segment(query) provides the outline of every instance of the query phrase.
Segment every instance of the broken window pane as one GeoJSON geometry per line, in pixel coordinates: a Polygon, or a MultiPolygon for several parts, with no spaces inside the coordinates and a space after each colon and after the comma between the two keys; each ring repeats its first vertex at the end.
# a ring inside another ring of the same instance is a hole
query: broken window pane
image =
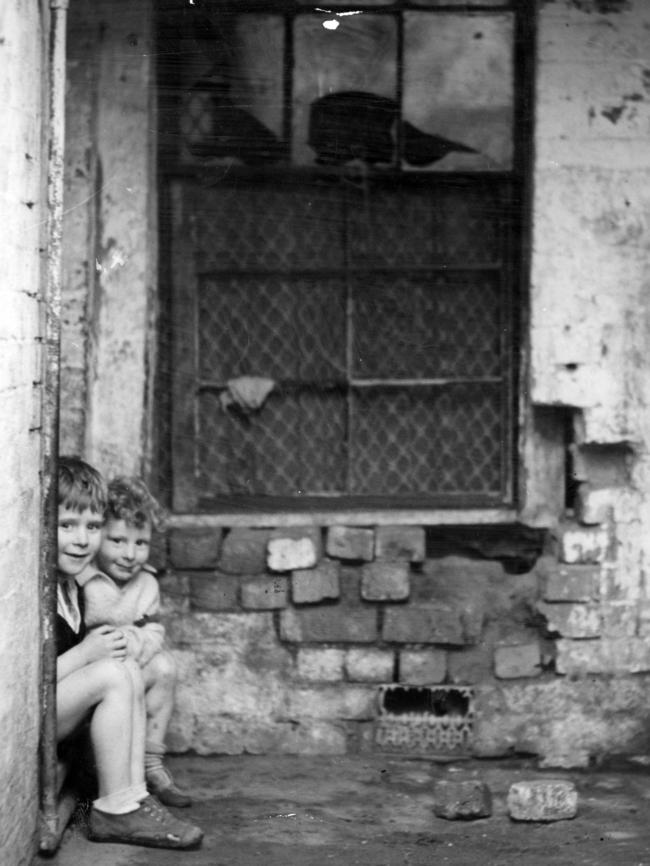
{"type": "Polygon", "coordinates": [[[404,169],[479,170],[506,170],[512,167],[513,67],[512,51],[513,18],[510,14],[470,15],[407,13],[404,24],[403,165],[404,169]]]}

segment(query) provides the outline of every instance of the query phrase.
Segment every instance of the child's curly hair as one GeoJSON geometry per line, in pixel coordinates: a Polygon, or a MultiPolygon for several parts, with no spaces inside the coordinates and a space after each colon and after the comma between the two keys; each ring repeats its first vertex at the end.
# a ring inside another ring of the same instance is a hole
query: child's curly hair
{"type": "Polygon", "coordinates": [[[105,483],[99,472],[80,458],[76,456],[61,456],[58,460],[58,505],[68,509],[80,512],[89,509],[103,516],[106,507],[107,499],[107,492],[105,483]]]}
{"type": "Polygon", "coordinates": [[[167,512],[155,499],[142,479],[134,476],[117,476],[108,483],[108,499],[106,511],[107,519],[123,520],[129,525],[140,528],[149,521],[156,531],[164,531],[167,518],[167,512]]]}

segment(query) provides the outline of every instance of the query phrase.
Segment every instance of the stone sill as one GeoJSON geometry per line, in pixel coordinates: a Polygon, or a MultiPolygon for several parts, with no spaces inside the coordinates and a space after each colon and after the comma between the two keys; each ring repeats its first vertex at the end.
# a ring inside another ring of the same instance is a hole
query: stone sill
{"type": "Polygon", "coordinates": [[[298,511],[284,510],[273,511],[225,512],[206,514],[175,514],[170,516],[168,526],[172,529],[230,528],[235,527],[268,528],[295,526],[331,526],[335,525],[358,526],[403,525],[440,526],[482,525],[517,523],[520,519],[518,512],[512,509],[385,509],[375,510],[298,511]]]}

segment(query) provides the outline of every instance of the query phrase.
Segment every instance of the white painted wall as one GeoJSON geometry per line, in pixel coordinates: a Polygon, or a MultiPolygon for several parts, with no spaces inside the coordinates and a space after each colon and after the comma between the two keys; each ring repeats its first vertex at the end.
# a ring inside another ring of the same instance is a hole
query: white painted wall
{"type": "Polygon", "coordinates": [[[39,1],[35,0],[5,0],[0,6],[0,211],[3,215],[0,236],[0,453],[2,481],[0,488],[0,732],[0,858],[4,866],[25,866],[30,863],[36,842],[38,794],[39,687],[40,644],[39,631],[40,449],[40,412],[39,293],[41,285],[41,245],[46,214],[42,171],[41,104],[43,59],[47,56],[39,1]]]}

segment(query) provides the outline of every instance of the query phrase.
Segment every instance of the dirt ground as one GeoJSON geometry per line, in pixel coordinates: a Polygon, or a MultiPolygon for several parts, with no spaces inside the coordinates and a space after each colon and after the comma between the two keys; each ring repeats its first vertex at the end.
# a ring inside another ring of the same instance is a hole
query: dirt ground
{"type": "Polygon", "coordinates": [[[206,831],[202,849],[190,853],[87,842],[82,814],[78,811],[55,857],[37,857],[37,866],[177,866],[331,866],[430,866],[435,863],[453,866],[582,866],[650,866],[650,766],[642,759],[623,761],[590,771],[538,771],[533,760],[437,762],[373,755],[353,757],[176,757],[169,762],[180,783],[195,793],[196,806],[176,813],[189,816],[206,831]],[[572,820],[543,824],[515,823],[507,816],[506,795],[512,782],[540,778],[562,778],[574,781],[579,791],[578,816],[572,820]],[[438,779],[471,779],[480,778],[489,785],[493,798],[493,816],[476,821],[448,821],[433,815],[433,783],[438,779]]]}

